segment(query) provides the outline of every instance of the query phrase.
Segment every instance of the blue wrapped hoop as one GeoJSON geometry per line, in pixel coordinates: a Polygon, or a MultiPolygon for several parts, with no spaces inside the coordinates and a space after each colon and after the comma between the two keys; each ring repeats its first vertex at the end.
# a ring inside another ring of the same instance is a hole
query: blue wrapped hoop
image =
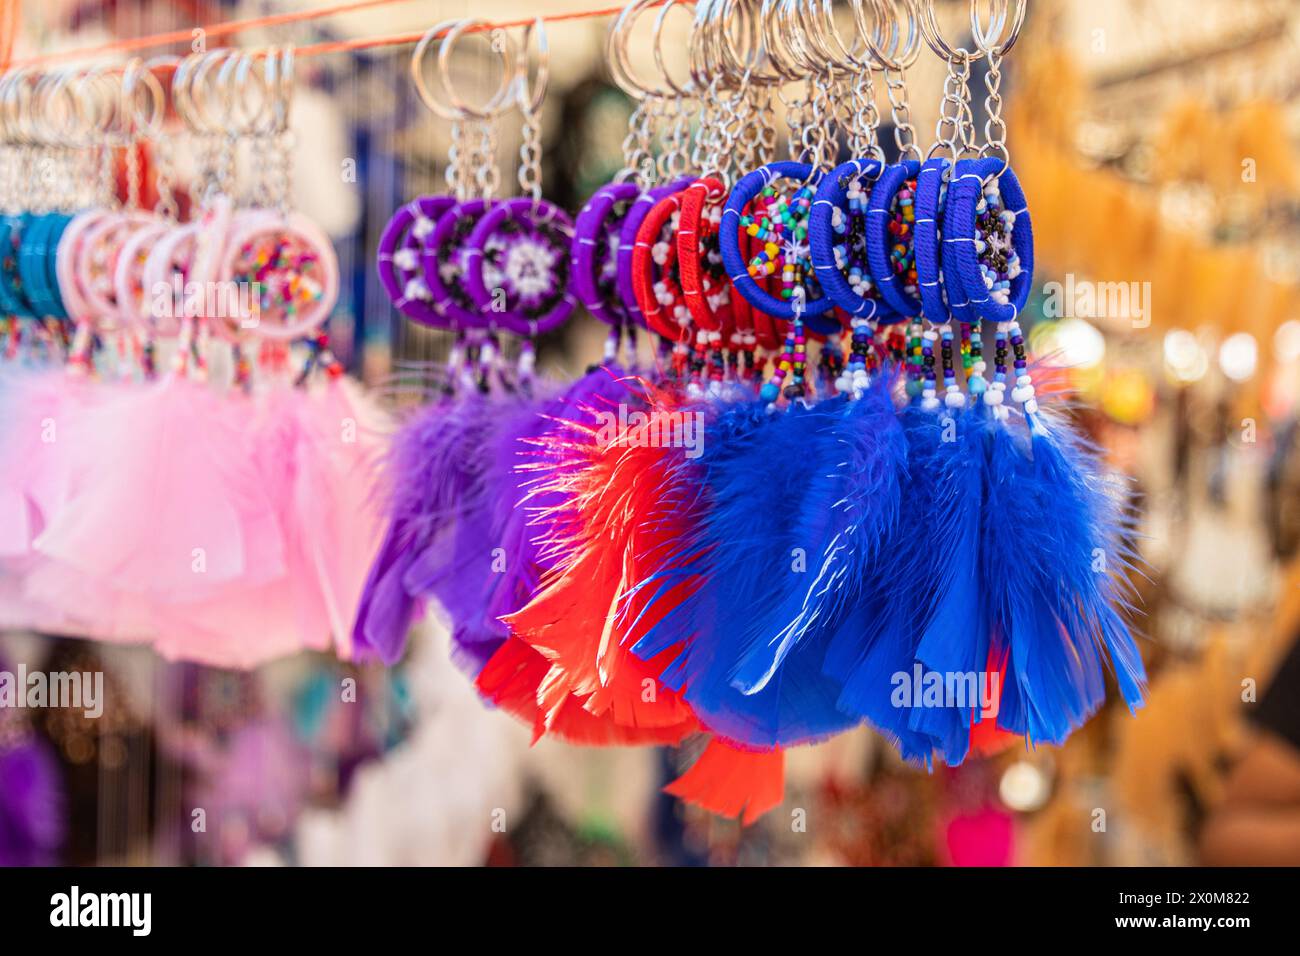
{"type": "Polygon", "coordinates": [[[1008,322],[1018,315],[1027,301],[1032,282],[1033,264],[1033,243],[1031,223],[1023,191],[1012,170],[998,156],[958,161],[954,169],[946,204],[942,255],[945,281],[954,315],[958,314],[953,299],[960,293],[970,304],[976,317],[993,322],[1008,322]],[[1010,280],[1007,303],[1001,303],[992,298],[982,276],[976,245],[976,207],[984,192],[984,179],[996,175],[1004,208],[1016,218],[1011,238],[1012,247],[1020,261],[1020,273],[1010,280]]]}
{"type": "Polygon", "coordinates": [[[919,293],[923,312],[930,321],[941,324],[948,321],[950,313],[944,287],[941,263],[940,231],[939,226],[945,205],[942,198],[946,181],[946,173],[952,164],[946,157],[936,157],[925,161],[917,174],[916,217],[914,240],[919,293]]]}
{"type": "MultiPolygon", "coordinates": [[[[761,287],[750,274],[739,246],[740,220],[746,206],[765,188],[778,179],[785,178],[803,182],[817,182],[822,176],[811,165],[788,160],[768,164],[746,175],[733,187],[724,209],[720,231],[720,245],[724,266],[731,283],[752,306],[774,317],[788,320],[794,318],[795,310],[791,302],[776,297],[761,287]]],[[[828,328],[823,323],[813,324],[809,319],[830,311],[836,303],[823,289],[823,294],[814,299],[805,298],[802,315],[811,330],[826,334],[839,328],[838,319],[828,328]]]]}
{"type": "Polygon", "coordinates": [[[872,189],[867,213],[866,240],[867,263],[873,279],[887,305],[901,316],[912,317],[921,313],[920,299],[905,292],[893,270],[890,258],[890,249],[893,244],[889,229],[894,199],[906,181],[917,177],[921,165],[915,159],[885,166],[872,189]]]}
{"type": "Polygon", "coordinates": [[[18,286],[18,268],[22,237],[31,218],[29,213],[0,217],[0,312],[21,317],[33,317],[35,313],[18,286]]]}
{"type": "Polygon", "coordinates": [[[56,264],[56,257],[59,244],[65,231],[74,217],[63,213],[52,214],[53,222],[43,252],[43,261],[46,274],[46,281],[50,294],[54,317],[67,320],[69,316],[63,303],[61,290],[58,280],[56,264]]]}
{"type": "Polygon", "coordinates": [[[810,246],[816,274],[824,292],[835,304],[852,318],[862,318],[888,323],[898,318],[886,302],[858,295],[853,289],[836,262],[834,251],[833,211],[837,208],[843,209],[849,183],[856,179],[879,176],[882,168],[880,163],[873,159],[855,159],[842,164],[823,178],[821,185],[814,199],[809,232],[810,246]]]}
{"type": "Polygon", "coordinates": [[[24,229],[18,254],[18,270],[24,296],[37,316],[57,316],[59,306],[54,296],[49,280],[48,262],[50,246],[49,237],[56,223],[52,213],[35,217],[24,229]]]}

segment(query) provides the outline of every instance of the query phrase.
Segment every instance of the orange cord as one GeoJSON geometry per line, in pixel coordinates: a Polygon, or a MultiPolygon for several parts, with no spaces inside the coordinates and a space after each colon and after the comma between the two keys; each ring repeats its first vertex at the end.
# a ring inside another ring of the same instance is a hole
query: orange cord
{"type": "Polygon", "coordinates": [[[0,12],[0,70],[7,70],[10,65],[15,41],[21,26],[21,0],[3,0],[3,8],[0,12]]]}
{"type": "MultiPolygon", "coordinates": [[[[230,21],[117,41],[19,60],[8,65],[14,67],[32,67],[71,60],[84,59],[111,52],[128,52],[181,43],[190,44],[199,36],[218,38],[259,28],[314,20],[350,12],[387,5],[406,0],[355,0],[351,2],[309,10],[230,21]]],[[[419,32],[378,37],[320,43],[297,48],[294,56],[306,57],[417,43],[424,34],[419,32]]],[[[541,18],[548,23],[611,16],[621,12],[624,5],[594,10],[546,15],[541,18]]],[[[504,22],[477,26],[465,32],[474,32],[525,26],[536,21],[537,15],[504,22]]],[[[7,0],[6,8],[18,6],[20,0],[7,0]]],[[[12,49],[12,33],[4,40],[12,49]]]]}

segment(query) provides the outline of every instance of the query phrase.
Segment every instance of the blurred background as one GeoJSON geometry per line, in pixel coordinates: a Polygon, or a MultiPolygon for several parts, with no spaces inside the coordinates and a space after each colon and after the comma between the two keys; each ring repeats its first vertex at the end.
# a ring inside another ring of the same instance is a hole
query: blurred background
{"type": "MultiPolygon", "coordinates": [[[[1135,717],[1114,702],[1062,748],[1022,747],[929,773],[905,765],[868,729],[789,754],[786,804],[750,828],[684,808],[658,791],[694,754],[664,750],[584,751],[547,741],[530,748],[526,729],[485,708],[448,660],[442,624],[426,621],[408,661],[390,671],[305,655],[250,674],[163,662],[147,652],[45,635],[3,634],[0,657],[47,670],[105,670],[109,696],[132,703],[94,722],[68,711],[44,711],[21,736],[0,729],[0,862],[204,864],[1175,865],[1195,862],[1199,825],[1221,797],[1225,773],[1247,734],[1244,716],[1300,628],[1300,168],[1300,4],[1281,0],[1036,0],[1004,73],[1012,161],[1029,197],[1038,252],[1031,343],[1079,399],[1078,421],[1134,483],[1141,520],[1142,647],[1152,681],[1149,705],[1135,717]],[[18,745],[39,749],[46,798],[24,804],[4,797],[18,745]]],[[[384,383],[398,362],[439,358],[449,343],[396,315],[373,273],[374,246],[390,214],[409,198],[439,190],[449,135],[414,94],[407,45],[301,59],[293,117],[295,204],[330,231],[339,252],[345,286],[331,328],[336,350],[365,382],[384,383]]],[[[607,18],[551,25],[552,83],[544,108],[544,191],[571,211],[619,168],[630,103],[609,80],[602,54],[607,18]]],[[[119,39],[304,8],[319,2],[8,2],[4,42],[10,60],[119,39]]],[[[440,19],[471,15],[501,20],[591,8],[592,0],[442,0],[406,3],[242,33],[228,41],[253,48],[422,31],[440,19]]],[[[539,344],[542,366],[574,374],[599,357],[604,328],[583,315],[539,344]]],[[[943,65],[925,49],[907,78],[919,140],[929,143],[942,90],[943,65]]],[[[463,43],[454,68],[466,91],[491,89],[486,46],[463,43]]],[[[946,36],[963,36],[965,2],[938,4],[946,36]]],[[[518,124],[502,125],[503,182],[512,182],[518,124]]],[[[668,57],[684,51],[690,16],[668,16],[668,57]]],[[[649,43],[632,44],[648,73],[649,43]]]]}

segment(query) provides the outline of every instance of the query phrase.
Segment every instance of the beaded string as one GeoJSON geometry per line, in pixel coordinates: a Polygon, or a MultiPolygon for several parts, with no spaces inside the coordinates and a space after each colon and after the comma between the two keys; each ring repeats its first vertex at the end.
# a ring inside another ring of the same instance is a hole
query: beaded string
{"type": "Polygon", "coordinates": [[[922,407],[928,409],[936,408],[939,403],[937,399],[934,346],[939,337],[933,329],[927,329],[923,332],[922,341],[922,407]]]}
{"type": "Polygon", "coordinates": [[[874,348],[875,327],[871,320],[856,316],[851,318],[850,351],[844,373],[836,381],[836,389],[843,394],[852,393],[859,398],[870,384],[870,377],[877,367],[877,358],[874,348]]]}
{"type": "Polygon", "coordinates": [[[973,323],[962,323],[964,353],[964,363],[967,373],[967,390],[977,400],[987,392],[988,384],[984,375],[987,365],[983,358],[981,324],[977,321],[973,323]]]}
{"type": "Polygon", "coordinates": [[[775,403],[782,396],[791,401],[802,398],[806,395],[805,376],[807,362],[805,330],[801,312],[797,312],[789,324],[782,351],[772,378],[761,389],[760,398],[770,404],[775,403]],[[787,375],[790,375],[790,384],[781,387],[787,375]]]}
{"type": "Polygon", "coordinates": [[[1004,406],[1007,373],[1008,333],[1009,322],[997,322],[995,332],[994,377],[984,394],[984,402],[995,409],[998,417],[1005,417],[1006,410],[1004,406]]]}
{"type": "Polygon", "coordinates": [[[831,226],[839,241],[834,243],[833,250],[836,268],[845,273],[847,281],[855,294],[863,298],[878,300],[880,296],[871,277],[866,261],[866,219],[871,196],[872,182],[868,181],[865,186],[861,177],[852,177],[846,187],[847,210],[838,205],[832,212],[831,226]]]}
{"type": "Polygon", "coordinates": [[[1028,367],[1024,337],[1017,317],[1007,324],[1014,358],[1015,384],[1011,394],[1012,400],[1020,404],[1034,431],[1041,431],[1041,427],[1036,417],[1038,406],[1030,372],[1028,367]]]}
{"type": "Polygon", "coordinates": [[[915,220],[914,199],[917,182],[914,177],[905,181],[891,203],[891,216],[887,226],[893,241],[890,251],[890,263],[895,277],[900,281],[905,292],[914,298],[918,291],[918,281],[915,261],[914,230],[915,220]]]}
{"type": "Polygon", "coordinates": [[[907,379],[906,390],[909,398],[915,398],[920,396],[923,388],[923,361],[924,349],[921,323],[914,319],[908,323],[908,327],[904,361],[907,379]]]}
{"type": "Polygon", "coordinates": [[[944,402],[947,407],[953,409],[963,407],[966,403],[966,398],[957,384],[954,363],[954,338],[951,320],[942,324],[939,329],[942,367],[945,394],[944,402]]]}
{"type": "Polygon", "coordinates": [[[808,236],[808,226],[814,190],[805,182],[791,196],[771,185],[766,186],[755,199],[748,212],[740,216],[740,225],[749,236],[759,239],[765,245],[747,264],[749,276],[759,280],[780,272],[782,285],[779,294],[782,299],[790,300],[794,297],[796,288],[805,288],[805,283],[813,280],[814,273],[808,236]]]}
{"type": "Polygon", "coordinates": [[[1021,263],[1012,243],[1016,214],[1005,208],[997,179],[992,179],[985,187],[976,207],[976,233],[975,246],[981,274],[990,299],[1004,305],[1009,302],[1010,284],[1021,272],[1021,263]]]}

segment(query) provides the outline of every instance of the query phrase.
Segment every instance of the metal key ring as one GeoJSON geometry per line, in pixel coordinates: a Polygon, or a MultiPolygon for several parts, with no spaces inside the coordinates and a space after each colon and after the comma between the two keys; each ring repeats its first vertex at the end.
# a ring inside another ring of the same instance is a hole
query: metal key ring
{"type": "Polygon", "coordinates": [[[645,84],[636,75],[630,66],[629,39],[631,29],[642,12],[657,4],[658,0],[632,0],[612,22],[606,37],[606,58],[610,68],[611,77],[617,86],[632,99],[640,101],[650,97],[661,97],[665,95],[663,91],[645,84]]]}
{"type": "Polygon", "coordinates": [[[524,33],[516,70],[516,104],[532,115],[540,110],[548,88],[550,63],[548,42],[544,19],[538,16],[534,21],[524,27],[524,33]],[[528,52],[534,28],[538,33],[538,67],[536,77],[530,91],[528,81],[528,70],[530,58],[528,52]]]}
{"type": "Polygon", "coordinates": [[[652,51],[655,65],[667,87],[670,95],[680,98],[691,96],[695,87],[693,74],[682,84],[677,84],[667,67],[663,53],[662,45],[663,33],[669,11],[677,5],[677,0],[665,0],[656,15],[652,30],[652,51]]]}
{"type": "Polygon", "coordinates": [[[457,38],[469,27],[492,27],[486,21],[479,19],[446,20],[434,26],[422,36],[413,53],[410,67],[413,80],[422,101],[439,117],[454,122],[463,122],[469,119],[490,120],[500,115],[513,99],[516,81],[516,52],[514,43],[504,31],[493,30],[491,47],[502,59],[502,74],[498,87],[482,107],[474,108],[458,95],[450,79],[450,50],[457,38]],[[450,103],[445,104],[435,96],[424,75],[423,59],[433,40],[442,39],[437,60],[440,81],[450,103]]]}
{"type": "Polygon", "coordinates": [[[853,10],[860,34],[878,63],[886,70],[900,72],[911,66],[917,59],[922,39],[921,16],[917,0],[870,0],[878,23],[887,24],[891,43],[888,55],[876,41],[877,31],[868,30],[863,0],[855,0],[853,10]],[[906,30],[900,29],[898,16],[900,6],[907,15],[906,30]]]}
{"type": "Polygon", "coordinates": [[[1021,31],[1027,11],[1027,0],[1016,0],[1008,37],[995,49],[992,41],[1001,35],[1007,18],[1007,0],[990,0],[990,25],[987,34],[983,29],[979,14],[979,0],[970,0],[970,17],[972,36],[976,45],[981,52],[999,57],[1005,56],[1014,45],[1021,31]]]}
{"type": "MultiPolygon", "coordinates": [[[[927,44],[938,57],[951,62],[960,59],[964,50],[972,64],[986,56],[984,50],[977,47],[976,51],[965,51],[965,47],[953,48],[944,38],[938,24],[933,0],[926,0],[921,9],[921,32],[927,44]]],[[[993,0],[994,4],[1001,7],[1005,17],[1005,0],[993,0]]],[[[1000,34],[1002,19],[998,19],[998,28],[996,32],[1000,34]]],[[[973,8],[975,0],[971,0],[973,8]]]]}

